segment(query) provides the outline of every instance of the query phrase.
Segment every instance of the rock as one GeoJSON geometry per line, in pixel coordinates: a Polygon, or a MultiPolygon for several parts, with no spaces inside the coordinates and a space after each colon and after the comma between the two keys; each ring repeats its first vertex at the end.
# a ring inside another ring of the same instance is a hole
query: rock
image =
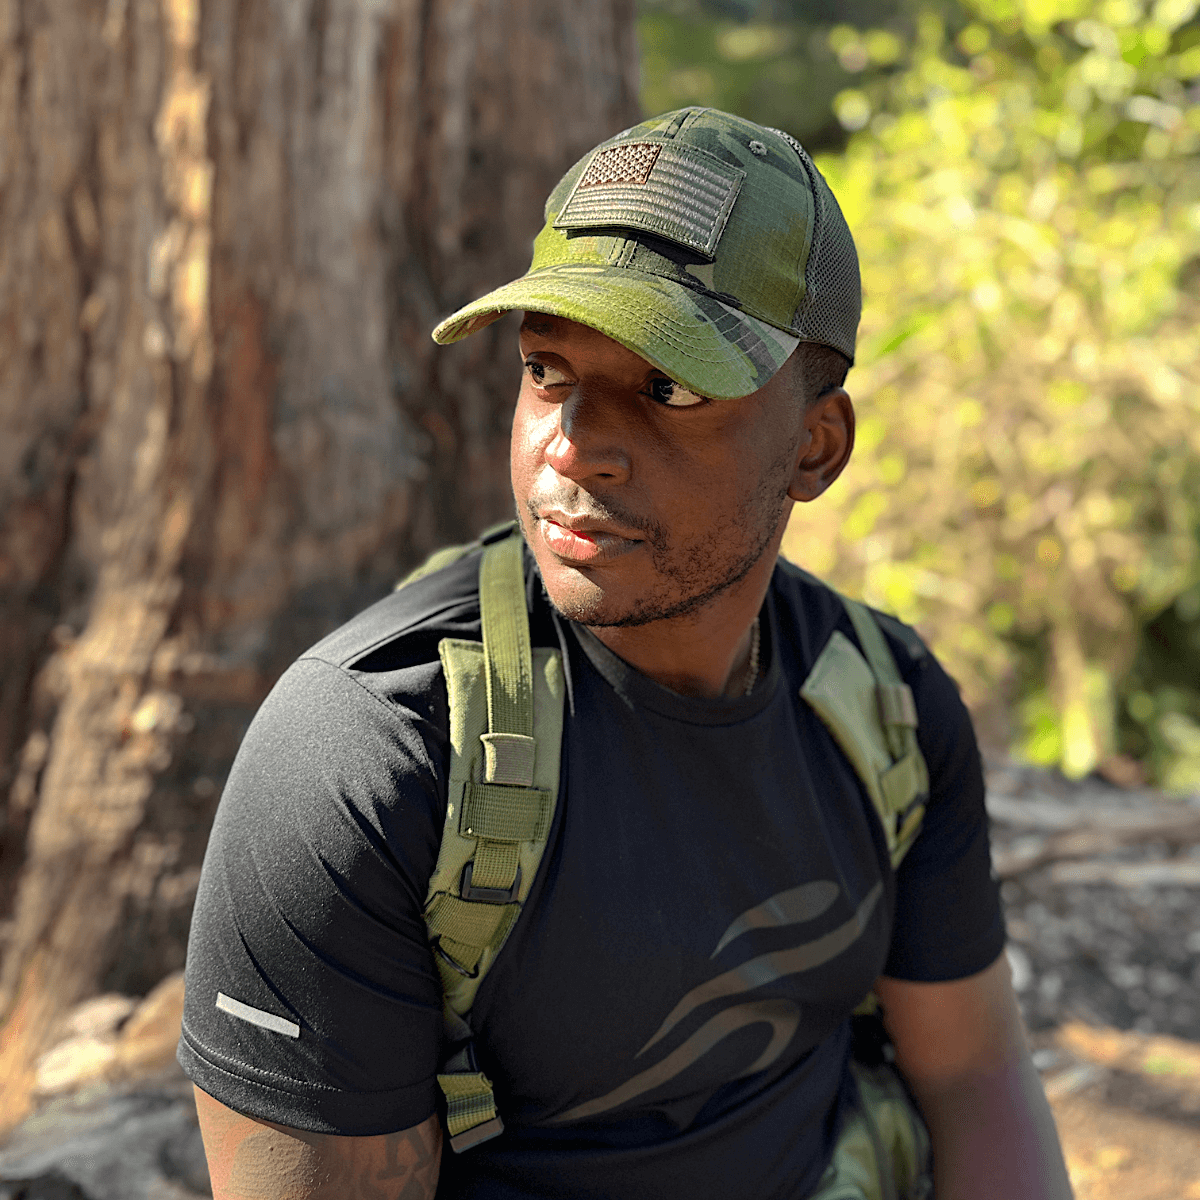
{"type": "Polygon", "coordinates": [[[64,1031],[71,1035],[41,1056],[36,1066],[36,1093],[42,1097],[61,1095],[91,1083],[130,1079],[161,1069],[172,1063],[180,1033],[183,1005],[183,972],[177,972],[164,979],[141,1001],[113,994],[98,997],[75,1008],[63,1023],[64,1031]]]}
{"type": "Polygon", "coordinates": [[[48,1103],[17,1128],[0,1154],[0,1200],[191,1200],[211,1193],[190,1083],[175,1069],[136,1083],[98,1085],[72,1096],[62,1096],[48,1103]]]}
{"type": "Polygon", "coordinates": [[[55,1046],[38,1060],[36,1067],[36,1090],[41,1096],[54,1095],[77,1089],[87,1082],[107,1077],[116,1061],[116,1047],[111,1039],[92,1036],[72,1037],[55,1046]]]}
{"type": "Polygon", "coordinates": [[[36,1090],[44,1104],[16,1130],[0,1154],[0,1200],[184,1200],[211,1192],[191,1088],[174,1059],[182,1017],[183,977],[181,972],[167,977],[139,1003],[124,996],[103,995],[76,1007],[61,1025],[68,1036],[40,1058],[36,1071],[36,1090]]]}
{"type": "Polygon", "coordinates": [[[59,1173],[54,1171],[34,1179],[14,1180],[7,1182],[0,1181],[0,1200],[90,1200],[86,1193],[76,1184],[59,1173]]]}
{"type": "Polygon", "coordinates": [[[1013,990],[1019,994],[1026,991],[1033,979],[1033,969],[1029,957],[1018,945],[1011,943],[1006,947],[1009,963],[1013,990]]]}
{"type": "MultiPolygon", "coordinates": [[[[1028,1025],[1035,1034],[1073,1022],[1200,1043],[1200,890],[1186,882],[1200,870],[1200,847],[1173,845],[1167,832],[1160,841],[1110,847],[1101,860],[1076,863],[1046,863],[1003,882],[1002,892],[1021,1007],[1028,1025]]],[[[1095,776],[1072,782],[1046,770],[999,761],[987,771],[995,857],[1013,859],[1029,853],[1030,825],[1018,819],[1023,809],[1045,817],[1034,841],[1045,837],[1051,815],[1061,815],[1065,827],[1088,824],[1100,813],[1113,828],[1124,811],[1133,825],[1175,807],[1181,823],[1195,819],[1200,799],[1170,799],[1148,789],[1123,789],[1095,776]]]]}
{"type": "Polygon", "coordinates": [[[182,970],[165,978],[143,999],[124,1026],[117,1041],[116,1056],[122,1074],[131,1076],[144,1071],[164,1066],[174,1061],[176,1046],[180,1036],[184,996],[184,976],[182,970]]]}
{"type": "Polygon", "coordinates": [[[137,998],[117,993],[107,993],[83,1002],[69,1012],[63,1022],[63,1033],[69,1037],[112,1037],[139,1004],[137,998]]]}

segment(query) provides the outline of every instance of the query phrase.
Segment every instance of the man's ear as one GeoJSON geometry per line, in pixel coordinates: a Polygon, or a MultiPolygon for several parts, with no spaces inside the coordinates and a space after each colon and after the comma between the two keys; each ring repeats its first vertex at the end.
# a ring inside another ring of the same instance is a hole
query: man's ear
{"type": "Polygon", "coordinates": [[[805,502],[816,499],[838,478],[849,459],[854,445],[855,429],[855,415],[851,400],[844,388],[838,387],[824,393],[807,407],[804,420],[805,436],[800,457],[795,468],[788,494],[794,501],[805,502]]]}

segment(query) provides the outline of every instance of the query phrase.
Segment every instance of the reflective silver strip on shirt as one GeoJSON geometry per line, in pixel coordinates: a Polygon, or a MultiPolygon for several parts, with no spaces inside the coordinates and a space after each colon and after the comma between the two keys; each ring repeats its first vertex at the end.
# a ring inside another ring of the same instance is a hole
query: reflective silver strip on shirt
{"type": "Polygon", "coordinates": [[[273,1014],[258,1009],[218,992],[215,1006],[221,1010],[256,1026],[294,1038],[299,1038],[301,1032],[299,1025],[273,1014]]]}

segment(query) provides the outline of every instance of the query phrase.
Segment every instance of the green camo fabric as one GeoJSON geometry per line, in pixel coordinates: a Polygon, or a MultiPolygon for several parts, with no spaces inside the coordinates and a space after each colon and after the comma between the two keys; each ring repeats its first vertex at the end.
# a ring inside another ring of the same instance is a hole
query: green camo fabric
{"type": "Polygon", "coordinates": [[[688,389],[710,397],[741,397],[763,387],[802,340],[823,342],[853,359],[861,302],[856,251],[839,207],[806,152],[786,134],[716,110],[691,107],[648,120],[601,144],[573,166],[550,195],[528,273],[460,309],[434,329],[434,339],[443,344],[465,338],[515,308],[578,320],[630,348],[688,389]]]}
{"type": "Polygon", "coordinates": [[[852,1060],[851,1067],[859,1093],[859,1104],[845,1119],[827,1170],[809,1200],[930,1200],[932,1194],[930,1135],[891,1065],[866,1066],[852,1060]]]}

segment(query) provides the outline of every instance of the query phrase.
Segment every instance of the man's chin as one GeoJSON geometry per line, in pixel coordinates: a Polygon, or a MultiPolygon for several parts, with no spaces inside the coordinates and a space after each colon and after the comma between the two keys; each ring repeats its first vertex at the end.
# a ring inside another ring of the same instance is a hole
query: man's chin
{"type": "Polygon", "coordinates": [[[630,606],[620,604],[611,592],[587,577],[577,569],[564,567],[557,563],[542,571],[543,583],[552,605],[561,616],[576,623],[595,627],[625,624],[630,614],[630,606]]]}
{"type": "MultiPolygon", "coordinates": [[[[576,623],[596,628],[644,624],[658,618],[653,605],[646,605],[644,597],[628,596],[610,580],[599,581],[585,568],[569,567],[554,560],[544,564],[539,563],[543,584],[551,603],[560,616],[576,623]]],[[[609,573],[598,569],[594,576],[602,576],[609,573]]]]}
{"type": "Polygon", "coordinates": [[[581,572],[560,567],[557,571],[543,572],[543,583],[552,605],[561,616],[576,623],[593,628],[628,628],[689,616],[702,606],[708,597],[687,598],[673,601],[654,595],[626,595],[612,587],[606,588],[584,577],[581,572]],[[563,573],[574,578],[563,578],[563,573]]]}
{"type": "Polygon", "coordinates": [[[691,617],[744,577],[754,559],[748,559],[707,587],[690,588],[678,585],[674,578],[645,569],[646,563],[636,561],[640,556],[626,556],[614,562],[593,567],[564,563],[535,540],[532,545],[544,586],[552,604],[560,615],[576,623],[595,628],[644,626],[657,621],[691,617]]]}

